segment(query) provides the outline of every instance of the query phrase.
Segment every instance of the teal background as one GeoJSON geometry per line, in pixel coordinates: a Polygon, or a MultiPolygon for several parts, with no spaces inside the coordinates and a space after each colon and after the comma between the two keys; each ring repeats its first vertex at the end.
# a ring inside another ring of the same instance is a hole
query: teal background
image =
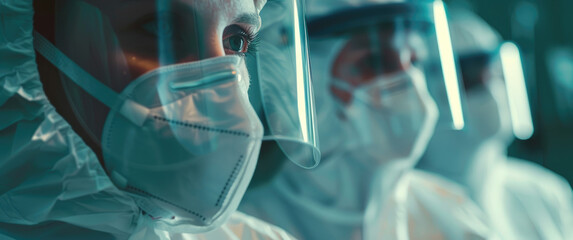
{"type": "MultiPolygon", "coordinates": [[[[550,51],[558,47],[573,48],[573,1],[568,0],[447,0],[445,2],[449,4],[463,5],[471,9],[483,18],[501,34],[504,40],[510,40],[515,42],[520,46],[522,51],[530,101],[534,118],[535,132],[531,139],[524,141],[516,141],[509,147],[509,155],[539,163],[566,178],[570,184],[573,183],[573,117],[567,119],[559,118],[557,105],[562,101],[556,95],[547,60],[550,51]]],[[[573,115],[573,109],[568,109],[568,114],[573,115]]],[[[569,76],[572,82],[573,76],[569,76]]]]}

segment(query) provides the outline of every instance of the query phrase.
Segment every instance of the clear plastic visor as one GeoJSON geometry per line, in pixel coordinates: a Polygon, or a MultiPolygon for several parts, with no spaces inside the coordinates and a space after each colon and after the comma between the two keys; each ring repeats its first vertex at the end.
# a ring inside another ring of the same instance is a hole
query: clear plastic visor
{"type": "MultiPolygon", "coordinates": [[[[506,42],[494,51],[486,52],[478,52],[459,56],[461,73],[465,90],[468,93],[475,91],[488,91],[488,85],[493,81],[500,81],[505,91],[501,93],[504,98],[497,101],[505,101],[501,104],[508,106],[511,119],[511,125],[515,137],[522,140],[530,138],[533,134],[534,129],[532,121],[531,113],[521,59],[519,48],[514,43],[506,42]]],[[[495,91],[500,89],[491,89],[495,91]]]]}
{"type": "MultiPolygon", "coordinates": [[[[313,98],[308,71],[308,61],[306,55],[306,39],[302,5],[296,0],[275,1],[253,0],[216,1],[166,0],[103,0],[57,0],[55,5],[54,34],[43,32],[60,50],[84,71],[114,92],[119,94],[134,81],[157,68],[194,62],[229,55],[236,55],[242,60],[237,63],[237,71],[242,71],[240,65],[253,66],[263,62],[274,63],[279,69],[275,72],[249,68],[246,73],[249,98],[264,126],[264,139],[277,141],[287,156],[301,167],[312,168],[318,164],[320,157],[315,134],[313,98]],[[282,7],[281,18],[265,17],[265,12],[276,10],[278,5],[282,7]],[[273,74],[279,71],[296,74],[273,74]]],[[[109,112],[109,104],[103,103],[72,82],[63,80],[62,87],[78,120],[95,142],[100,143],[104,124],[109,112]]],[[[158,78],[169,77],[161,71],[158,78]]],[[[195,84],[203,88],[213,85],[195,84]]],[[[202,77],[196,81],[207,81],[202,77]]],[[[210,109],[216,115],[217,109],[210,109]]]]}
{"type": "MultiPolygon", "coordinates": [[[[345,104],[351,102],[355,96],[347,89],[355,89],[361,86],[374,84],[382,79],[392,79],[392,76],[413,69],[422,72],[430,93],[439,107],[441,120],[447,128],[459,130],[464,127],[464,121],[462,107],[462,97],[460,93],[458,80],[444,8],[441,2],[433,3],[400,3],[376,5],[347,10],[322,18],[309,21],[309,30],[312,41],[312,48],[316,42],[325,42],[335,43],[337,55],[333,57],[332,67],[329,74],[336,80],[331,86],[332,94],[345,104]]],[[[383,100],[385,94],[393,94],[393,91],[400,90],[400,85],[394,86],[389,82],[389,91],[378,91],[379,96],[372,96],[383,100]]]]}
{"type": "MultiPolygon", "coordinates": [[[[263,123],[265,129],[264,138],[267,142],[262,151],[272,151],[272,145],[277,145],[287,158],[303,168],[312,168],[318,165],[320,158],[315,122],[315,116],[314,97],[310,75],[307,45],[307,35],[304,14],[304,4],[302,0],[278,0],[267,2],[260,15],[263,21],[262,27],[258,35],[258,50],[255,56],[256,61],[250,62],[249,69],[253,81],[249,92],[251,101],[263,123]]],[[[280,164],[280,160],[274,159],[275,163],[268,164],[280,164]]],[[[275,154],[273,158],[278,158],[275,154]]]]}

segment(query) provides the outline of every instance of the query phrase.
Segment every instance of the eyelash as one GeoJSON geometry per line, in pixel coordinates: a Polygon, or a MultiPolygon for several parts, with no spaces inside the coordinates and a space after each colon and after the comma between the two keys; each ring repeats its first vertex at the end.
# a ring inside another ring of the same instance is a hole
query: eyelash
{"type": "Polygon", "coordinates": [[[239,35],[245,39],[247,46],[247,51],[243,53],[241,52],[235,54],[239,55],[245,58],[245,56],[255,54],[257,51],[258,46],[260,42],[260,37],[258,33],[254,33],[252,30],[248,29],[247,30],[237,25],[233,25],[239,29],[238,33],[235,33],[235,35],[239,35]]]}

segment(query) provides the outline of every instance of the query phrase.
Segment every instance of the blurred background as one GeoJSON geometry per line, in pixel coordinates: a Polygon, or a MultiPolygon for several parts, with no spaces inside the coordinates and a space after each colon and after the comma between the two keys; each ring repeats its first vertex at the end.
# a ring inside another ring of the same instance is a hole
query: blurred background
{"type": "Polygon", "coordinates": [[[564,177],[573,185],[573,13],[573,1],[569,0],[444,0],[450,5],[463,6],[474,11],[483,18],[501,34],[504,39],[516,42],[521,48],[525,74],[532,111],[535,130],[533,137],[525,141],[517,140],[509,147],[509,155],[539,163],[564,177]]]}

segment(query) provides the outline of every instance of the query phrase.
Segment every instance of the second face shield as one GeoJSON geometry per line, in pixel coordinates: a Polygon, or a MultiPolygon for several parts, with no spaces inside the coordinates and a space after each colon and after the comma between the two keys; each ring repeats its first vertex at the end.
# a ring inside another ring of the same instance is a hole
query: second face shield
{"type": "Polygon", "coordinates": [[[374,150],[371,154],[385,159],[416,158],[422,153],[433,131],[437,115],[435,100],[447,102],[445,109],[440,109],[442,115],[448,116],[451,128],[463,126],[459,88],[451,46],[448,34],[444,8],[441,2],[403,3],[379,4],[348,9],[323,17],[309,20],[310,45],[315,86],[317,93],[317,107],[323,154],[327,153],[342,146],[350,147],[354,145],[374,150]],[[336,117],[323,115],[323,112],[337,111],[336,117]],[[335,107],[328,103],[330,98],[336,102],[335,107]],[[342,125],[352,125],[346,130],[342,125]],[[340,141],[332,140],[337,137],[340,141]]]}

